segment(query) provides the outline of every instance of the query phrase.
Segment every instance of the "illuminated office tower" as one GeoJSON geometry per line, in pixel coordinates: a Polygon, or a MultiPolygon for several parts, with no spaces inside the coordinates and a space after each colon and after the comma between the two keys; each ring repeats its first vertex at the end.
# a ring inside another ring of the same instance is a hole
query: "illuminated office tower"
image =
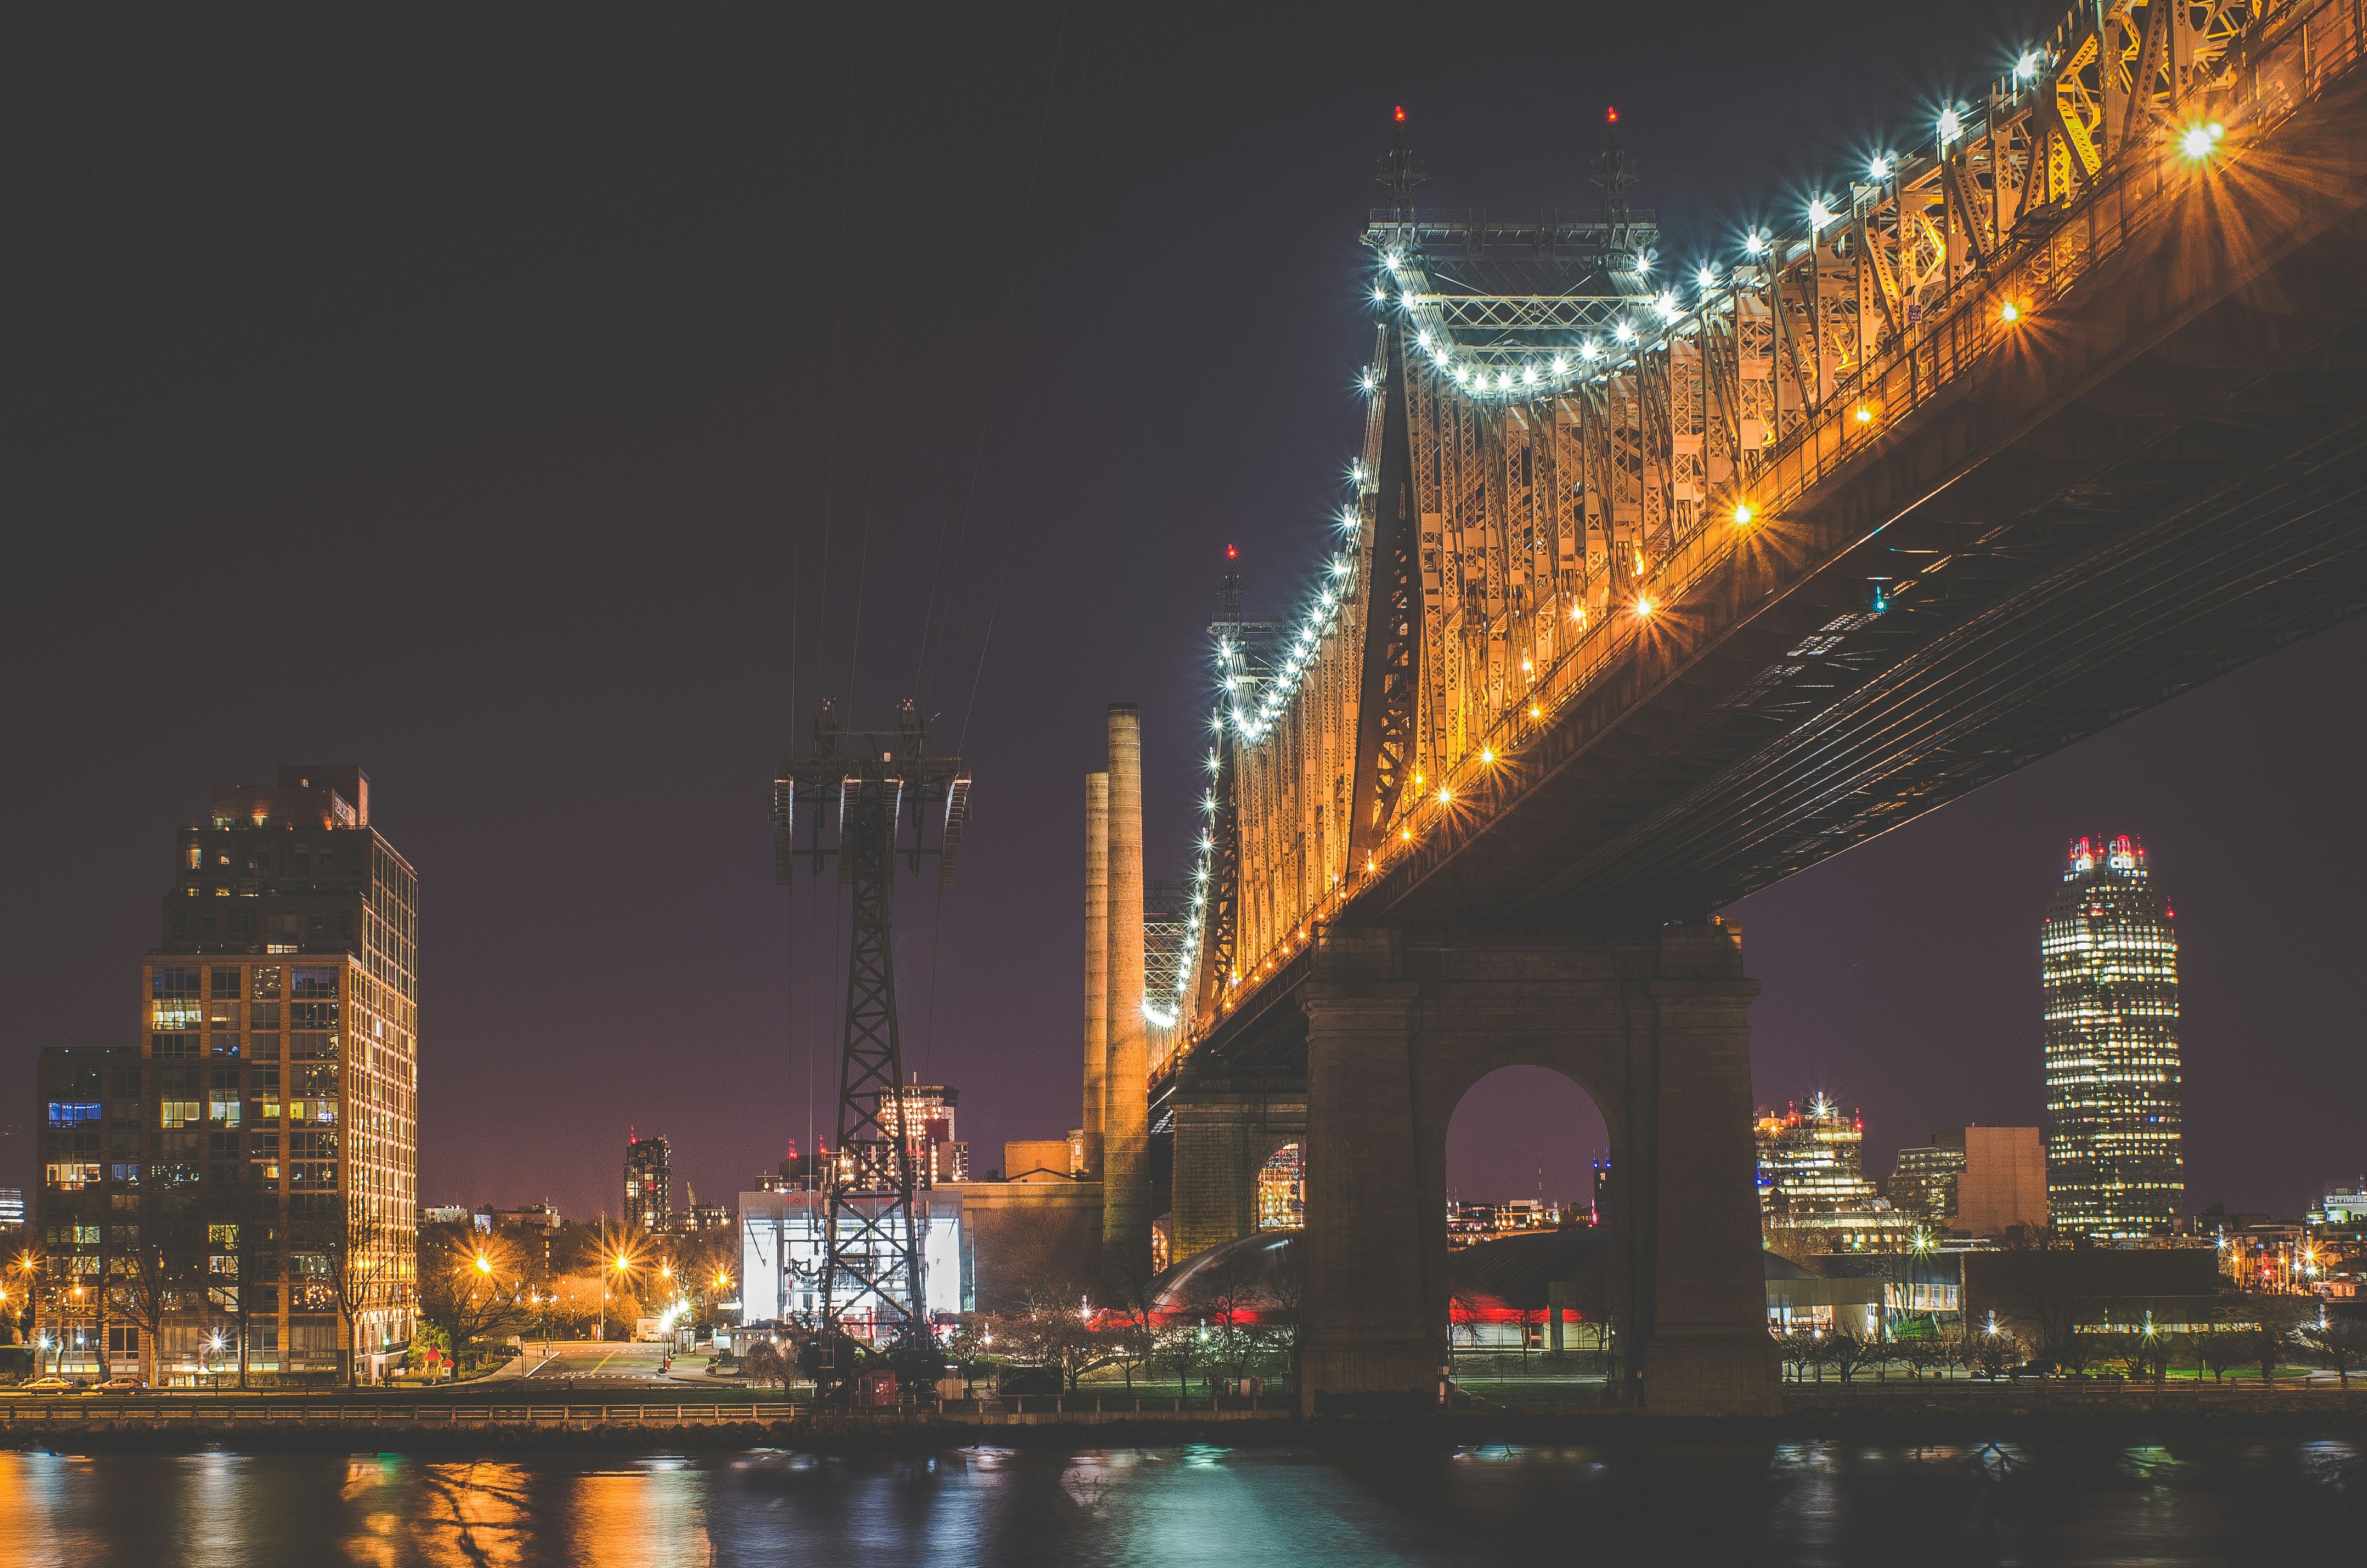
{"type": "Polygon", "coordinates": [[[2042,933],[2046,1095],[2045,1139],[2049,1206],[2057,1226],[2102,1240],[2126,1241],[2169,1230],[2183,1204],[2181,1066],[2178,1037],[2177,955],[2169,900],[2150,882],[2143,844],[2134,835],[2072,840],[2061,887],[2050,903],[2042,933]]]}
{"type": "Polygon", "coordinates": [[[59,1267],[92,1287],[54,1304],[89,1319],[90,1344],[105,1343],[105,1366],[169,1384],[260,1375],[289,1382],[353,1371],[374,1379],[402,1358],[416,1314],[417,881],[411,866],[370,823],[370,780],[355,766],[281,766],[274,785],[216,787],[208,814],[177,833],[173,883],[163,899],[161,941],[141,963],[138,1047],[44,1051],[41,1070],[51,1150],[40,1199],[66,1246],[59,1267]]]}
{"type": "Polygon", "coordinates": [[[629,1231],[658,1233],[672,1229],[674,1217],[671,1198],[670,1146],[664,1135],[629,1136],[623,1166],[625,1195],[625,1221],[629,1231]]]}

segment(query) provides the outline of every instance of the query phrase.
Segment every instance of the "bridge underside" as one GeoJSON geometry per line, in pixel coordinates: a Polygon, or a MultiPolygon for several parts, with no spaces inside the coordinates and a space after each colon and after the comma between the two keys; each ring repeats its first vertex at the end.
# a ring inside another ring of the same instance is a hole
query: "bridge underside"
{"type": "Polygon", "coordinates": [[[1630,930],[1716,908],[2248,661],[2350,618],[2367,607],[2367,119],[2357,90],[2293,124],[2278,159],[2169,198],[2182,208],[2025,324],[2017,343],[1948,396],[1917,411],[1759,534],[1507,767],[1467,833],[1445,833],[1351,905],[1347,918],[1417,928],[1630,930]]]}
{"type": "MultiPolygon", "coordinates": [[[[1359,891],[1335,922],[1421,932],[1635,932],[1706,914],[2223,673],[2367,610],[2367,107],[2357,81],[2283,127],[2278,156],[2158,198],[2179,207],[2030,319],[2013,345],[1894,425],[1729,556],[1501,766],[1460,812],[1359,891]]],[[[1311,960],[1303,947],[1235,1003],[1178,1071],[1303,1062],[1305,1025],[1294,998],[1311,960]]]]}

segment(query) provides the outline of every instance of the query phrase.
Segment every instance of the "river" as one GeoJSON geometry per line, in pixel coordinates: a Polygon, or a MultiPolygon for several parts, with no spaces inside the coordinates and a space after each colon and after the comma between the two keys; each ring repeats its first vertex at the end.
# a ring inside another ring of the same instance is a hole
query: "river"
{"type": "Polygon", "coordinates": [[[960,1449],[923,1458],[831,1458],[773,1450],[628,1456],[568,1452],[472,1460],[394,1454],[0,1452],[0,1563],[12,1568],[452,1564],[661,1568],[711,1564],[1210,1564],[1649,1563],[2148,1564],[2359,1562],[2367,1548],[2367,1441],[2274,1436],[2132,1446],[2070,1436],[2046,1441],[1920,1447],[1812,1442],[1491,1449],[1341,1456],[1290,1449],[1197,1448],[1065,1452],[960,1449]]]}

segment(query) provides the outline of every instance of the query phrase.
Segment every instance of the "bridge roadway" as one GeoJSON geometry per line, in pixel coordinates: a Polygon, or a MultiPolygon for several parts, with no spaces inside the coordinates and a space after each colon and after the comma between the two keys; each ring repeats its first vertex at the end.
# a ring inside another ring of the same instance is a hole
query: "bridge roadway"
{"type": "MultiPolygon", "coordinates": [[[[2067,214],[2053,243],[1924,330],[1910,351],[1873,368],[1874,429],[1809,444],[1799,491],[1591,669],[1580,694],[1514,736],[1499,764],[1421,838],[1350,897],[1331,924],[1456,933],[1640,931],[1708,913],[2218,675],[2367,609],[2367,114],[2356,69],[2339,89],[2292,117],[2259,153],[2212,178],[2157,164],[2131,168],[2067,214]]],[[[1153,1092],[1156,1122],[1181,1074],[1292,1074],[1303,1069],[1307,1021],[1294,996],[1309,971],[1311,945],[1252,984],[1153,1092]]]]}

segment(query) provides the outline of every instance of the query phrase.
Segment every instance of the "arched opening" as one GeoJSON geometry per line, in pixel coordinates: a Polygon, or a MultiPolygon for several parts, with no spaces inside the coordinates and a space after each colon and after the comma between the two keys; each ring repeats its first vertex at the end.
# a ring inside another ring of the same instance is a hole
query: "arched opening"
{"type": "Polygon", "coordinates": [[[1568,1076],[1544,1067],[1508,1065],[1474,1083],[1455,1106],[1445,1138],[1448,1340],[1455,1381],[1476,1396],[1505,1403],[1552,1403],[1573,1383],[1602,1383],[1612,1369],[1617,1286],[1608,1203],[1615,1180],[1606,1120],[1590,1095],[1568,1076]]]}
{"type": "Polygon", "coordinates": [[[1295,1141],[1275,1151],[1261,1167],[1256,1177],[1255,1221],[1258,1231],[1298,1230],[1304,1227],[1305,1199],[1305,1160],[1303,1144],[1295,1141]]]}

